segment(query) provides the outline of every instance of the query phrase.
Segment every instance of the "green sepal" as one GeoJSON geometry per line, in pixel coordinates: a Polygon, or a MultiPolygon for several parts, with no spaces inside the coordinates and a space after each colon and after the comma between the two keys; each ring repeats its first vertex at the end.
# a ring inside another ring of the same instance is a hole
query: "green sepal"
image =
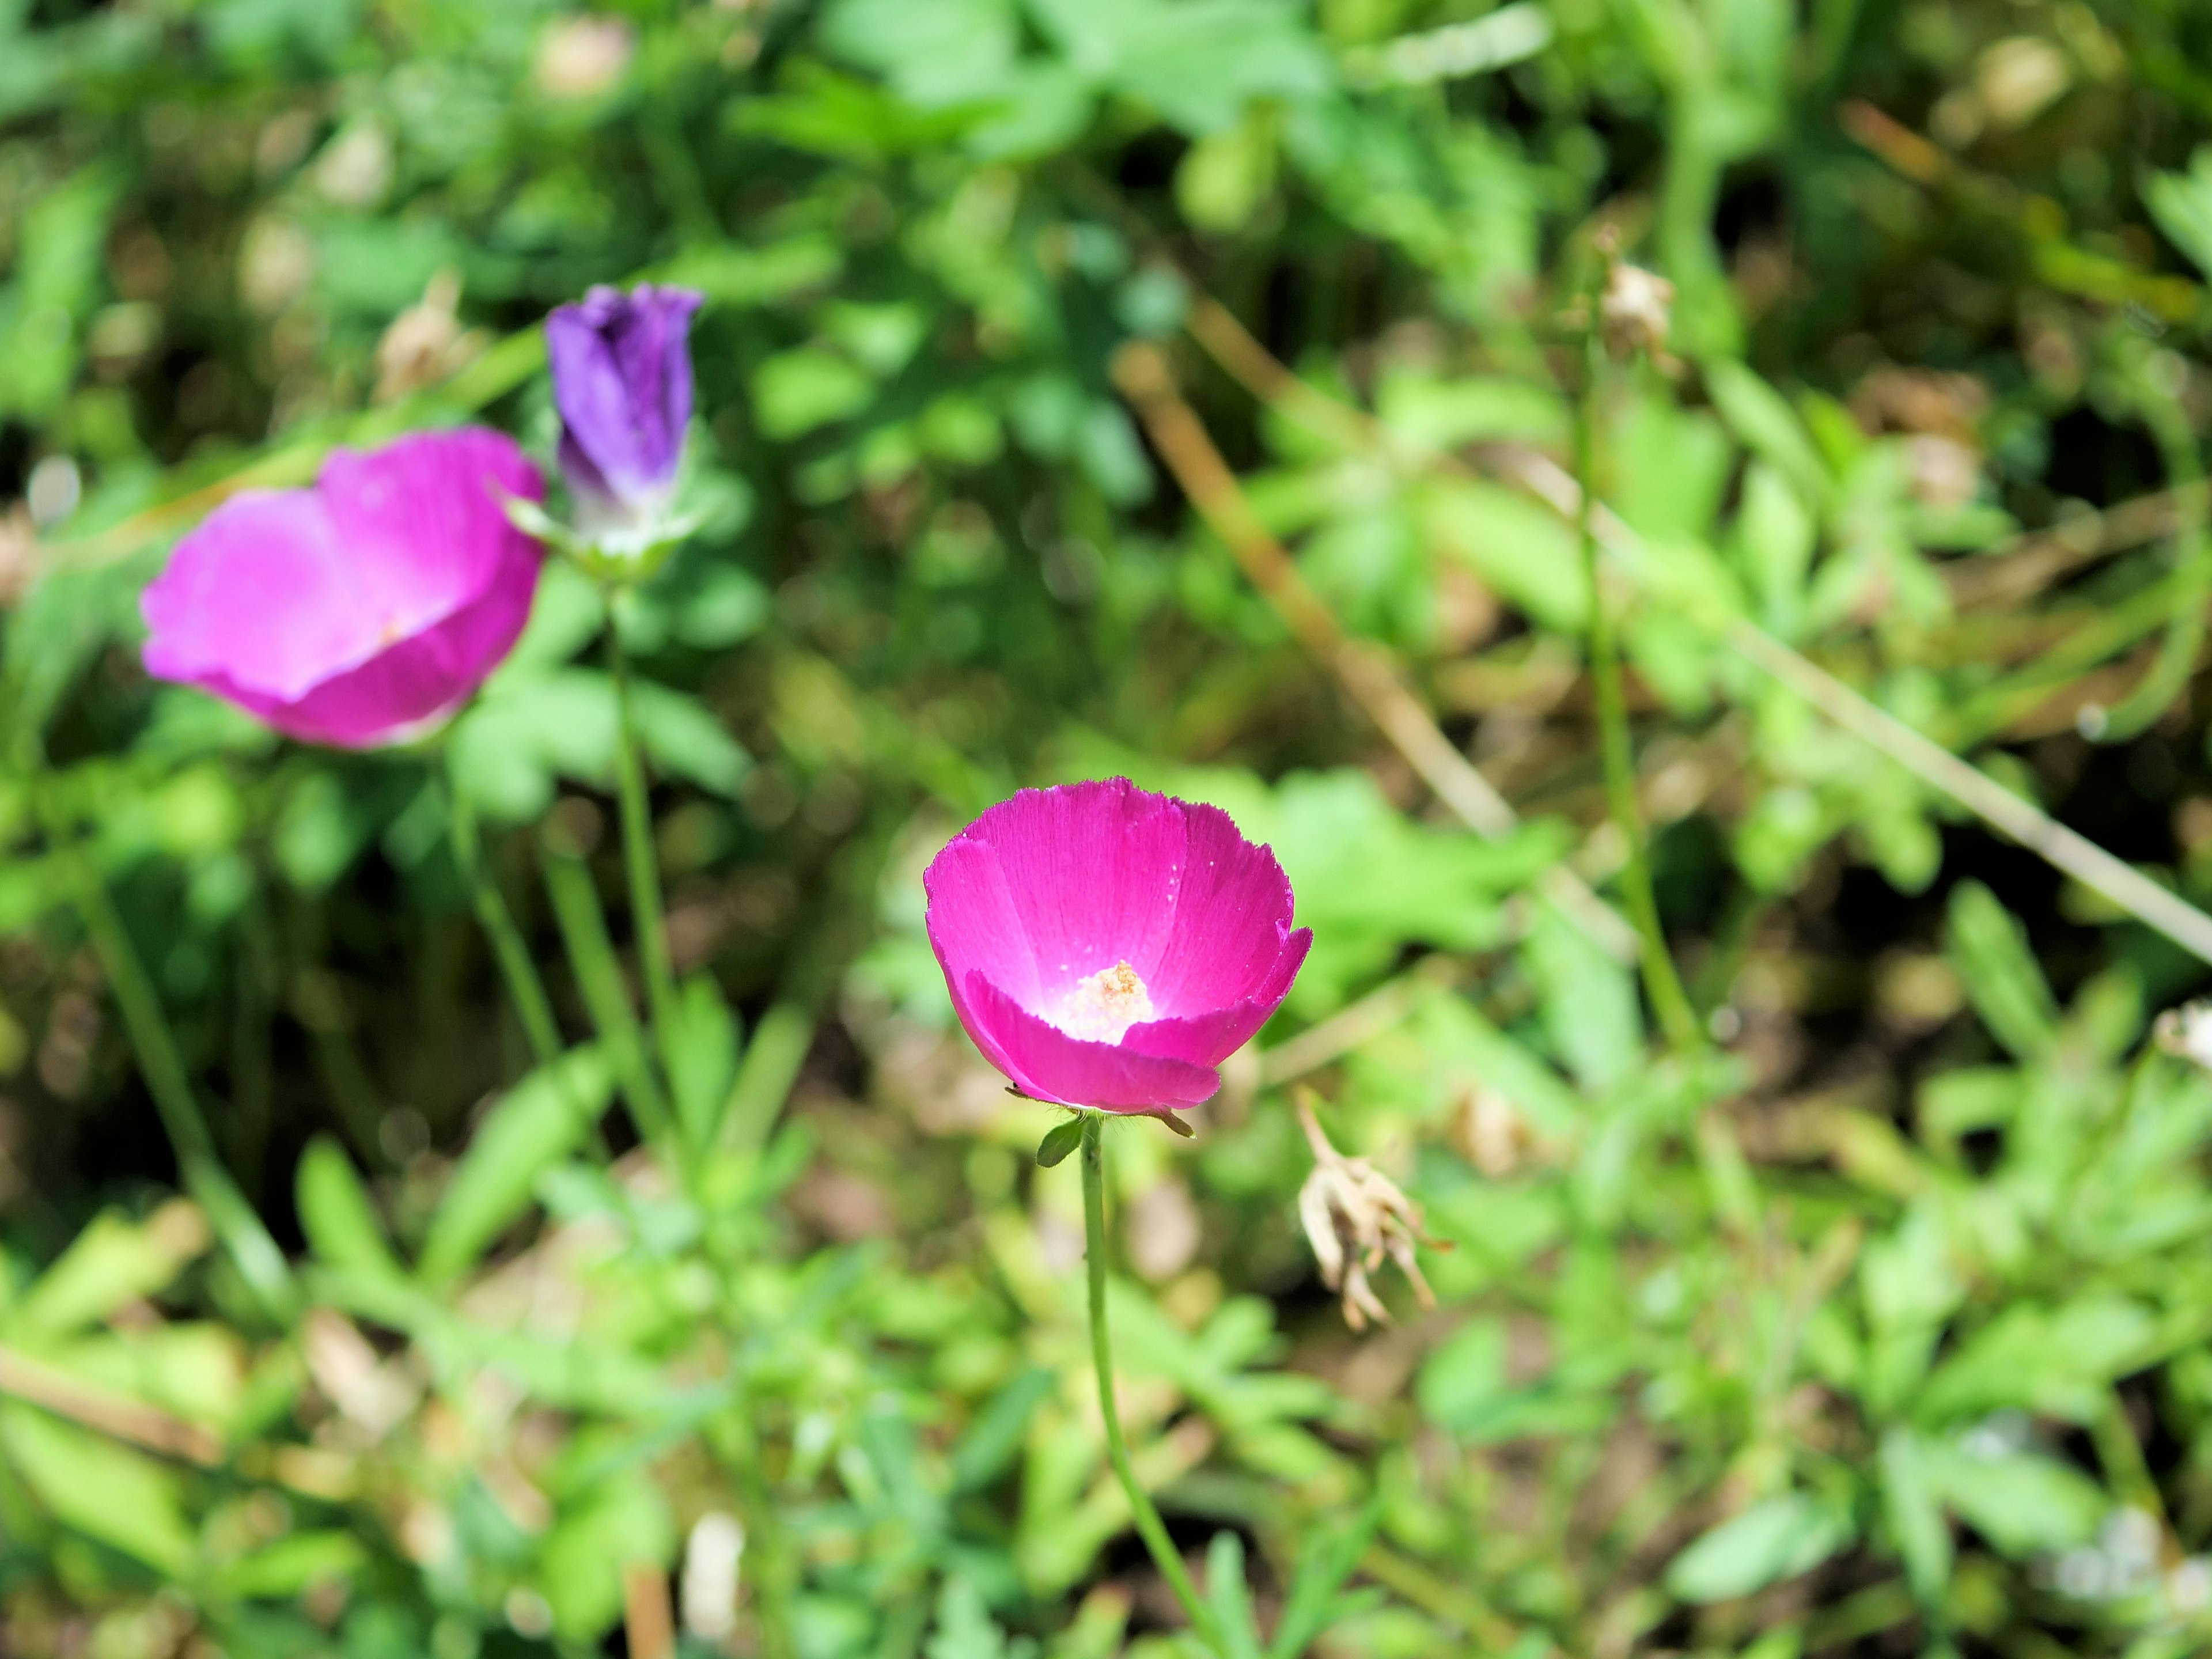
{"type": "Polygon", "coordinates": [[[608,528],[591,536],[552,519],[536,502],[508,495],[501,500],[508,521],[559,555],[572,561],[596,580],[617,585],[641,582],[654,574],[673,550],[705,521],[705,515],[695,511],[628,528],[608,528]]]}
{"type": "Polygon", "coordinates": [[[1060,1163],[1076,1149],[1080,1141],[1082,1132],[1082,1119],[1079,1116],[1070,1118],[1054,1126],[1044,1136],[1036,1153],[1036,1162],[1039,1167],[1050,1168],[1060,1163]]]}

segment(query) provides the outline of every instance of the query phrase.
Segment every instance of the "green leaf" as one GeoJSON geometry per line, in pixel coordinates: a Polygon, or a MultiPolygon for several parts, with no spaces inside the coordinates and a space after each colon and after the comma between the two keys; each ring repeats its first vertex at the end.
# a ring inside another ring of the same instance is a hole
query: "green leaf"
{"type": "Polygon", "coordinates": [[[787,441],[859,412],[874,398],[874,386],[867,375],[842,356],[820,348],[806,347],[771,356],[756,370],[751,385],[755,414],[763,434],[787,441]]]}
{"type": "Polygon", "coordinates": [[[1699,1604],[1740,1598],[1819,1565],[1850,1541],[1853,1532],[1846,1518],[1804,1493],[1790,1492],[1764,1500],[1704,1534],[1672,1561],[1664,1577],[1667,1589],[1680,1600],[1699,1604]]]}
{"type": "Polygon", "coordinates": [[[466,790],[485,817],[509,823],[526,823],[539,817],[550,804],[558,777],[566,777],[604,787],[611,785],[618,725],[612,685],[605,675],[582,668],[538,672],[523,666],[495,677],[472,706],[454,723],[447,739],[450,769],[456,787],[466,790]]]}
{"type": "Polygon", "coordinates": [[[1302,20],[1284,6],[1261,0],[1117,0],[1111,5],[1085,4],[1082,0],[1031,0],[1031,15],[1066,58],[1081,70],[1152,106],[1167,122],[1195,137],[1233,125],[1250,100],[1269,97],[1299,102],[1317,98],[1332,89],[1335,78],[1332,63],[1302,20]]]}
{"type": "Polygon", "coordinates": [[[1644,1020],[1633,971],[1611,957],[1552,905],[1540,906],[1522,952],[1529,974],[1540,993],[1543,1028],[1562,1061],[1588,1091],[1601,1092],[1621,1082],[1643,1063],[1644,1056],[1644,1020]]]}
{"type": "Polygon", "coordinates": [[[632,1564],[665,1565],[674,1552],[676,1535],[666,1498],[641,1470],[609,1479],[573,1506],[566,1506],[541,1549],[539,1588],[553,1613],[556,1628],[565,1638],[583,1642],[599,1638],[617,1620],[623,1607],[623,1571],[632,1564]]]}
{"type": "Polygon", "coordinates": [[[330,1265],[368,1273],[402,1274],[404,1271],[388,1241],[379,1215],[348,1154],[328,1135],[319,1135],[309,1141],[302,1154],[295,1180],[295,1202],[303,1232],[314,1252],[330,1265]]]}
{"type": "Polygon", "coordinates": [[[1745,471],[1741,499],[1732,536],[1735,561],[1755,595],[1761,623],[1784,640],[1796,637],[1804,614],[1807,583],[1818,542],[1818,524],[1802,498],[1778,470],[1765,461],[1753,461],[1745,471]]]}
{"type": "Polygon", "coordinates": [[[2021,926],[1983,883],[1967,879],[1954,889],[1948,906],[1949,951],[1968,997],[1992,1035],[2016,1058],[2033,1060],[2049,1053],[2057,1039],[2058,1006],[2021,926]]]}
{"type": "Polygon", "coordinates": [[[130,1221],[116,1211],[105,1212],[94,1218],[38,1280],[9,1322],[9,1329],[19,1336],[57,1336],[103,1319],[128,1304],[143,1300],[168,1287],[185,1267],[205,1251],[211,1238],[199,1207],[186,1200],[174,1200],[160,1206],[143,1223],[130,1221]]]}
{"type": "Polygon", "coordinates": [[[1064,1161],[1079,1145],[1083,1131],[1083,1119],[1079,1115],[1056,1124],[1045,1133],[1035,1154],[1036,1162],[1039,1167],[1051,1168],[1064,1161]]]}
{"type": "Polygon", "coordinates": [[[1883,1513],[1891,1537],[1905,1563],[1908,1582],[1923,1607],[1938,1607],[1953,1568],[1954,1542],[1938,1502],[1931,1449],[1909,1428],[1896,1425],[1884,1435],[1880,1451],[1883,1513]]]}
{"type": "Polygon", "coordinates": [[[2212,145],[2200,145],[2192,152],[2187,173],[2163,172],[2152,175],[2144,190],[2144,202],[2162,233],[2203,272],[2212,276],[2212,145]]]}
{"type": "Polygon", "coordinates": [[[1915,1419],[1929,1426],[1969,1420],[1998,1409],[2013,1407],[2086,1424],[2102,1408],[2109,1384],[2134,1370],[2149,1353],[2159,1327],[2148,1310],[2137,1304],[2106,1292],[2089,1292],[2053,1309],[2021,1302],[2005,1308],[1949,1352],[1914,1401],[1915,1419]]]}
{"type": "Polygon", "coordinates": [[[1715,357],[1701,365],[1707,392],[1738,440],[1785,478],[1807,506],[1819,510],[1832,493],[1833,483],[1816,442],[1787,399],[1747,366],[1734,358],[1715,357]]]}
{"type": "Polygon", "coordinates": [[[713,975],[702,972],[690,975],[681,988],[668,1061],[669,1080],[678,1115],[694,1149],[714,1145],[738,1064],[738,1024],[713,975]]]}
{"type": "Polygon", "coordinates": [[[663,280],[672,284],[698,289],[715,307],[757,306],[831,282],[842,267],[844,257],[834,240],[825,235],[803,234],[755,248],[724,242],[688,248],[669,263],[663,280]]]}
{"type": "Polygon", "coordinates": [[[787,1000],[773,1005],[758,1020],[745,1047],[723,1117],[726,1138],[744,1151],[755,1151],[768,1141],[776,1117],[785,1106],[813,1042],[817,1023],[812,1011],[801,1002],[787,1000]]]}
{"type": "Polygon", "coordinates": [[[1440,1426],[1455,1431],[1474,1424],[1506,1393],[1505,1332],[1502,1322],[1486,1317],[1472,1320],[1430,1355],[1420,1369],[1416,1392],[1425,1416],[1440,1426]]]}
{"type": "Polygon", "coordinates": [[[1272,1659],[1297,1659],[1331,1626],[1354,1612],[1354,1601],[1341,1595],[1342,1587],[1358,1567],[1383,1519],[1384,1502],[1378,1494],[1357,1517],[1344,1525],[1314,1530],[1302,1547],[1269,1651],[1272,1659]]]}
{"type": "Polygon", "coordinates": [[[476,1131],[430,1220],[420,1260],[422,1274],[433,1281],[455,1277],[471,1267],[486,1246],[528,1208],[539,1175],[581,1146],[611,1097],[611,1071],[596,1046],[574,1048],[552,1065],[531,1073],[495,1104],[476,1131]]]}
{"type": "Polygon", "coordinates": [[[20,211],[7,306],[0,306],[0,359],[8,368],[0,377],[0,418],[14,414],[39,425],[61,404],[76,376],[83,349],[83,319],[93,304],[102,274],[103,249],[121,182],[109,166],[96,163],[40,190],[20,211]]]}
{"type": "Polygon", "coordinates": [[[1054,1373],[1040,1366],[1030,1366],[1000,1389],[969,1424],[949,1455],[955,1492],[974,1491],[989,1484],[1012,1465],[1036,1407],[1053,1393],[1057,1380],[1054,1373]]]}
{"type": "Polygon", "coordinates": [[[926,1659],[1008,1659],[1012,1652],[1004,1632],[991,1618],[981,1592],[967,1576],[957,1572],[947,1577],[940,1587],[935,1611],[935,1628],[922,1649],[926,1659]]]}
{"type": "Polygon", "coordinates": [[[917,6],[909,0],[837,0],[825,10],[821,27],[822,41],[835,55],[883,75],[900,97],[921,108],[939,108],[998,96],[1008,87],[1019,46],[1020,21],[1013,0],[936,0],[935,3],[917,6]]]}
{"type": "Polygon", "coordinates": [[[1943,1496],[1960,1516],[2003,1553],[2021,1561],[2087,1544],[2113,1506],[2106,1491],[2076,1468],[2048,1456],[2025,1451],[1985,1456],[1954,1446],[1935,1459],[1933,1473],[1943,1496]]]}
{"type": "Polygon", "coordinates": [[[174,1322],[136,1328],[112,1329],[73,1340],[52,1349],[52,1361],[72,1373],[155,1404],[191,1421],[224,1431],[234,1426],[248,1401],[245,1345],[237,1334],[223,1325],[198,1322],[174,1322]]]}
{"type": "Polygon", "coordinates": [[[1528,381],[1501,377],[1471,376],[1445,380],[1404,365],[1386,371],[1376,392],[1377,415],[1395,438],[1425,451],[1451,451],[1470,443],[1508,440],[1545,444],[1564,443],[1569,434],[1568,410],[1563,399],[1552,388],[1528,381]]]}
{"type": "Polygon", "coordinates": [[[1261,1659],[1260,1638],[1246,1578],[1243,1540],[1237,1533],[1225,1529],[1214,1534],[1206,1553],[1205,1594],[1226,1644],[1225,1659],[1261,1659]]]}
{"type": "Polygon", "coordinates": [[[213,1577],[223,1595],[241,1598],[281,1600],[292,1598],[318,1584],[349,1583],[368,1565],[368,1551],[351,1533],[328,1529],[295,1532],[221,1566],[213,1577]]]}
{"type": "Polygon", "coordinates": [[[0,1408],[0,1448],[34,1496],[58,1521],[147,1565],[172,1579],[185,1577],[195,1553],[194,1534],[184,1509],[179,1478],[171,1469],[134,1450],[29,1407],[12,1405],[0,1408]]]}
{"type": "Polygon", "coordinates": [[[718,794],[733,796],[751,764],[750,757],[696,698],[647,680],[633,685],[633,700],[637,733],[649,757],[665,770],[718,794]]]}
{"type": "Polygon", "coordinates": [[[1441,551],[1465,561],[1499,595],[1546,628],[1577,636],[1586,629],[1589,601],[1587,579],[1573,528],[1554,511],[1501,485],[1479,481],[1435,478],[1419,485],[1417,498],[1427,535],[1441,551]]]}

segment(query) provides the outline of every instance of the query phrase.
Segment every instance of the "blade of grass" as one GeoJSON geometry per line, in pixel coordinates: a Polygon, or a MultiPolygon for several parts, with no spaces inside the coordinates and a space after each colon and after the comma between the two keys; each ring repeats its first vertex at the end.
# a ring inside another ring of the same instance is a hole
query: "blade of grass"
{"type": "Polygon", "coordinates": [[[576,981],[596,1029],[611,1055],[628,1107],[641,1139],[665,1147],[673,1121],[652,1067],[650,1056],[614,951],[588,865],[564,841],[558,830],[550,826],[543,837],[544,880],[576,981]]]}

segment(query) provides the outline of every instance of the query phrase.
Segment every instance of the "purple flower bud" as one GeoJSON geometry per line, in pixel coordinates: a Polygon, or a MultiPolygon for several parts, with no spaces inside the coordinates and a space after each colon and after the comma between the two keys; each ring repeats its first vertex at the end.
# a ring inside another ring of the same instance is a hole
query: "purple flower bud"
{"type": "Polygon", "coordinates": [[[1292,929],[1293,892],[1271,850],[1246,842],[1224,811],[1146,792],[1120,778],[1023,792],[985,813],[949,843],[925,872],[928,933],[960,1020],[985,1056],[1024,1094],[1039,1100],[1116,1112],[1148,1114],[1202,1103],[1219,1088],[1218,1065],[1258,1031],[1286,995],[1311,943],[1310,929],[1292,929]]]}
{"type": "Polygon", "coordinates": [[[631,523],[657,516],[665,507],[677,479],[693,403],[693,381],[688,341],[690,321],[702,298],[692,291],[647,284],[627,294],[605,286],[592,288],[581,302],[556,307],[544,325],[556,401],[563,425],[558,456],[586,525],[631,523]]]}
{"type": "Polygon", "coordinates": [[[356,749],[404,742],[452,714],[510,651],[530,613],[542,557],[538,544],[509,523],[503,498],[541,499],[538,471],[508,437],[481,428],[406,436],[375,452],[334,451],[313,489],[244,492],[222,504],[178,545],[166,568],[142,593],[145,667],[154,677],[197,685],[244,708],[274,728],[306,741],[356,749]]]}

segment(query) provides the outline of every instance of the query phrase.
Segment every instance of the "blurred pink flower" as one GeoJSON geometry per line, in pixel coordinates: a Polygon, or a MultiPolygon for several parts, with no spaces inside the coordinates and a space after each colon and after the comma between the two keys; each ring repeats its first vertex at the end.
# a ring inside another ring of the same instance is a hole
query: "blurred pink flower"
{"type": "Polygon", "coordinates": [[[150,675],[198,686],[242,708],[277,730],[307,741],[356,749],[406,741],[453,714],[510,650],[527,619],[541,564],[538,544],[509,523],[501,498],[542,499],[541,476],[511,439],[483,428],[409,435],[374,452],[334,451],[313,489],[246,492],[224,503],[178,546],[164,572],[144,590],[140,607],[149,632],[143,659],[150,675]]]}
{"type": "Polygon", "coordinates": [[[961,1022],[987,1058],[1029,1097],[1122,1113],[1157,1113],[1206,1101],[1221,1085],[1217,1066],[1260,1029],[1285,996],[1311,942],[1310,929],[1292,930],[1293,892],[1270,849],[1245,842],[1224,811],[1146,792],[1120,778],[1023,792],[983,814],[940,852],[925,874],[928,932],[961,1022]]]}

